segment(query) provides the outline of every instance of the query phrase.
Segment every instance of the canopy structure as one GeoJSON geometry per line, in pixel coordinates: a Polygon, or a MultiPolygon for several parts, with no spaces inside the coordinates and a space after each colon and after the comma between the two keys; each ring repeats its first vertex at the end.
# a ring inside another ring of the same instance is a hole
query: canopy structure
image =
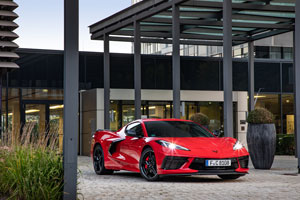
{"type": "MultiPolygon", "coordinates": [[[[222,46],[223,36],[223,0],[174,0],[170,1],[162,0],[146,0],[138,3],[90,26],[90,31],[92,35],[91,39],[102,40],[104,34],[110,34],[110,41],[129,41],[133,42],[134,30],[134,21],[140,21],[140,26],[141,42],[146,43],[172,43],[172,5],[176,4],[179,8],[180,40],[180,44],[210,45],[217,46],[222,46]]],[[[232,0],[232,37],[233,45],[236,45],[291,31],[293,30],[295,19],[295,0],[262,0],[258,1],[252,0],[232,0]]]]}
{"type": "MultiPolygon", "coordinates": [[[[180,118],[180,44],[216,46],[223,46],[223,70],[224,106],[224,130],[225,136],[233,136],[232,82],[232,46],[248,43],[249,48],[248,52],[249,64],[248,70],[249,88],[249,110],[254,110],[254,52],[253,41],[292,31],[296,31],[294,35],[300,35],[300,2],[295,0],[144,0],[109,17],[90,26],[91,39],[96,40],[104,40],[104,119],[105,128],[109,128],[109,92],[110,86],[109,45],[109,41],[121,41],[134,42],[134,72],[135,100],[135,117],[140,119],[141,95],[141,43],[161,43],[172,44],[173,106],[173,118],[180,118]]],[[[300,156],[300,37],[294,37],[295,56],[295,65],[294,69],[295,79],[295,134],[297,141],[297,152],[300,156]]],[[[298,161],[300,167],[300,159],[298,161]]]]}

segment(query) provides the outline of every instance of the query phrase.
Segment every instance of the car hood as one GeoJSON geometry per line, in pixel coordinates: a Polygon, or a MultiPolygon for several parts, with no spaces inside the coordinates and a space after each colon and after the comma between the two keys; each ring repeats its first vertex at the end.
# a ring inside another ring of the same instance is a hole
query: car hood
{"type": "Polygon", "coordinates": [[[235,145],[236,139],[232,138],[216,138],[218,137],[212,138],[191,138],[187,137],[185,138],[158,138],[158,140],[162,140],[176,144],[191,149],[189,150],[198,149],[212,149],[217,150],[226,149],[230,148],[232,150],[234,143],[235,145]]]}

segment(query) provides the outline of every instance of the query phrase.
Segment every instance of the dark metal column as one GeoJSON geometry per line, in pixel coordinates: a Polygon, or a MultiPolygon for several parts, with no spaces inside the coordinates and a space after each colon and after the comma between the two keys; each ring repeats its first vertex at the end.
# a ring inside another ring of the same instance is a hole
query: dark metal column
{"type": "Polygon", "coordinates": [[[249,42],[248,45],[248,94],[249,98],[248,103],[248,110],[249,112],[255,109],[254,101],[254,42],[249,42]]]}
{"type": "Polygon", "coordinates": [[[141,117],[141,45],[140,26],[140,22],[136,21],[134,23],[134,79],[135,99],[135,119],[140,119],[141,117]]]}
{"type": "Polygon", "coordinates": [[[104,36],[103,42],[104,40],[104,128],[106,129],[110,129],[110,117],[109,113],[110,107],[110,65],[109,40],[109,36],[110,35],[106,34],[104,36]]]}
{"type": "Polygon", "coordinates": [[[4,139],[2,138],[3,130],[2,115],[2,69],[0,69],[0,139],[4,139]]]}
{"type": "Polygon", "coordinates": [[[173,37],[172,44],[172,71],[173,77],[172,75],[173,81],[173,117],[179,119],[180,117],[180,40],[180,33],[179,12],[179,8],[177,5],[173,4],[172,9],[172,39],[173,37]]]}
{"type": "Polygon", "coordinates": [[[223,62],[223,77],[224,99],[224,133],[225,137],[233,137],[233,108],[232,85],[232,1],[230,0],[224,0],[223,3],[223,55],[224,53],[223,62]]]}
{"type": "Polygon", "coordinates": [[[76,199],[77,189],[77,157],[78,135],[78,96],[79,74],[79,59],[78,44],[79,20],[79,7],[78,0],[65,0],[64,3],[64,127],[63,151],[64,173],[64,193],[63,198],[67,200],[71,200],[76,199]]]}
{"type": "MultiPolygon", "coordinates": [[[[300,173],[300,38],[298,37],[294,37],[294,52],[295,50],[294,59],[294,70],[295,78],[294,85],[295,99],[294,103],[295,111],[295,132],[297,148],[298,166],[298,173],[300,173]]],[[[296,0],[296,7],[295,11],[296,15],[295,24],[295,36],[300,35],[300,2],[296,0]]]]}

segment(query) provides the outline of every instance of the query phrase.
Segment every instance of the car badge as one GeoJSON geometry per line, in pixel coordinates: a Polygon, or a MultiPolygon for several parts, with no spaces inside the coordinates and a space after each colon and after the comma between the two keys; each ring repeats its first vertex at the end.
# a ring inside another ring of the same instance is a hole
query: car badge
{"type": "Polygon", "coordinates": [[[212,150],[213,152],[218,153],[218,150],[212,150]]]}

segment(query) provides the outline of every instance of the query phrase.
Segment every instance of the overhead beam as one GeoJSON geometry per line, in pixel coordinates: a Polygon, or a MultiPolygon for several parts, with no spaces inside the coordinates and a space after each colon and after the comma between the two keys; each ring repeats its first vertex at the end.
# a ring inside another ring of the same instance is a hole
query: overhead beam
{"type": "Polygon", "coordinates": [[[290,32],[290,30],[274,30],[272,31],[267,31],[253,36],[249,37],[249,41],[253,41],[262,39],[267,38],[273,36],[279,35],[287,32],[290,32]]]}
{"type": "MultiPolygon", "coordinates": [[[[223,42],[211,41],[192,40],[191,40],[180,40],[180,44],[191,45],[195,45],[212,46],[223,46],[223,42]]],[[[145,38],[141,38],[141,43],[155,43],[168,44],[172,44],[172,40],[170,39],[163,39],[145,38]]],[[[132,37],[124,37],[114,36],[110,36],[110,41],[130,42],[134,42],[134,38],[132,37]]]]}
{"type": "MultiPolygon", "coordinates": [[[[256,28],[275,29],[287,29],[291,30],[293,29],[293,25],[291,24],[277,24],[259,23],[252,23],[244,22],[246,23],[238,22],[232,22],[232,27],[249,28],[256,28]]],[[[193,25],[212,26],[217,26],[222,27],[223,23],[222,21],[203,20],[180,20],[181,23],[185,25],[193,25]]]]}
{"type": "MultiPolygon", "coordinates": [[[[269,11],[286,12],[290,12],[294,13],[295,11],[295,10],[294,6],[285,6],[279,5],[281,6],[273,5],[262,5],[252,4],[236,3],[232,3],[232,9],[235,10],[235,9],[239,10],[243,10],[262,11],[269,11]]],[[[217,8],[222,9],[223,7],[223,6],[222,2],[218,2],[200,1],[187,1],[189,2],[182,3],[182,5],[187,6],[197,7],[206,8],[217,8]]]]}
{"type": "MultiPolygon", "coordinates": [[[[154,15],[158,13],[168,9],[171,8],[173,3],[176,4],[176,5],[184,2],[188,0],[173,0],[171,1],[165,1],[157,6],[150,7],[151,9],[146,10],[143,12],[139,13],[135,13],[133,12],[131,16],[134,16],[134,20],[141,21],[146,18],[154,15]]],[[[131,18],[126,18],[123,20],[121,19],[113,25],[108,27],[102,28],[93,28],[93,31],[91,31],[92,35],[91,39],[98,39],[104,35],[105,34],[113,32],[120,29],[133,23],[133,19],[131,18]]]]}
{"type": "Polygon", "coordinates": [[[142,1],[127,8],[119,12],[115,13],[115,14],[96,23],[90,26],[90,33],[93,33],[98,30],[102,29],[111,24],[117,23],[137,13],[145,11],[145,9],[149,9],[149,7],[156,7],[161,4],[165,2],[165,0],[148,0],[146,1],[142,1]]]}
{"type": "MultiPolygon", "coordinates": [[[[293,18],[283,17],[276,17],[257,15],[253,14],[249,15],[250,14],[233,13],[232,18],[233,19],[239,20],[243,20],[260,21],[282,22],[293,22],[294,19],[293,18]]],[[[143,20],[143,22],[166,23],[171,23],[171,18],[160,17],[156,16],[153,16],[143,20]]],[[[193,19],[196,20],[201,20],[200,18],[207,18],[207,16],[211,16],[214,17],[210,20],[213,22],[212,20],[220,16],[218,15],[212,15],[212,13],[209,14],[211,15],[203,15],[199,14],[202,12],[195,12],[194,17],[198,17],[199,19],[193,19]]],[[[189,21],[189,19],[182,19],[181,18],[180,23],[184,23],[185,20],[189,21]]],[[[171,14],[171,12],[163,12],[168,16],[172,15],[171,14]]]]}
{"type": "MultiPolygon", "coordinates": [[[[181,39],[193,39],[214,40],[218,40],[222,41],[224,37],[220,36],[213,35],[197,34],[187,33],[183,33],[179,35],[181,39]]],[[[155,32],[141,32],[141,36],[144,37],[150,37],[167,38],[172,38],[172,34],[171,33],[155,32]]],[[[134,31],[128,30],[120,30],[113,33],[115,35],[134,36],[134,31]]],[[[246,41],[249,39],[246,37],[234,36],[232,37],[234,41],[246,41]]]]}

